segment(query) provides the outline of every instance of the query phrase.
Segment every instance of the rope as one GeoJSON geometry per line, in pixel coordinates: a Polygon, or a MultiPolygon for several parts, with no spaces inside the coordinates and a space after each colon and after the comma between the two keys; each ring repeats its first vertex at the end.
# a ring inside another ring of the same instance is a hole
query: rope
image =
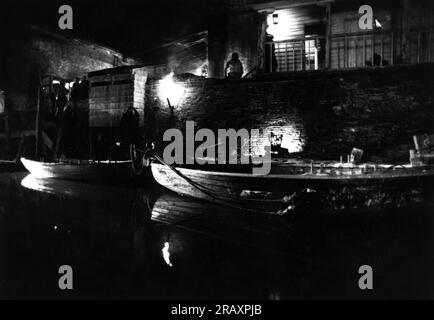
{"type": "MultiPolygon", "coordinates": [[[[241,197],[234,195],[228,194],[224,196],[224,197],[235,200],[244,201],[259,202],[264,203],[262,202],[273,203],[288,203],[293,200],[294,194],[290,196],[286,196],[282,198],[276,199],[252,199],[241,197]]],[[[201,188],[207,190],[207,188],[195,182],[181,174],[181,173],[171,166],[166,163],[165,163],[163,159],[157,155],[155,155],[155,158],[164,165],[167,166],[178,175],[192,184],[196,184],[201,188]]],[[[314,190],[307,188],[300,191],[302,192],[306,192],[308,193],[315,192],[314,190]]],[[[208,192],[212,193],[212,191],[208,189],[208,192]]]]}
{"type": "MultiPolygon", "coordinates": [[[[130,146],[130,154],[132,170],[134,174],[138,176],[141,175],[145,167],[142,162],[142,165],[140,169],[136,169],[136,167],[134,161],[134,154],[133,156],[134,151],[134,149],[133,151],[134,146],[132,143],[130,146]]],[[[142,151],[142,150],[135,148],[138,150],[142,151]]],[[[143,157],[142,159],[141,161],[143,161],[143,157]]]]}
{"type": "MultiPolygon", "coordinates": [[[[282,216],[287,214],[295,209],[294,201],[296,198],[297,192],[290,196],[275,200],[259,199],[247,199],[239,197],[233,196],[218,196],[216,195],[205,187],[193,181],[174,168],[174,167],[168,164],[157,154],[153,157],[161,163],[166,166],[176,174],[196,189],[220,203],[226,206],[241,210],[252,211],[250,212],[270,214],[282,216]],[[258,202],[287,203],[291,201],[294,203],[286,208],[287,209],[276,211],[278,212],[270,211],[258,210],[244,207],[228,203],[227,200],[236,200],[258,202]]],[[[302,192],[310,193],[315,191],[308,189],[304,189],[302,192]]]]}

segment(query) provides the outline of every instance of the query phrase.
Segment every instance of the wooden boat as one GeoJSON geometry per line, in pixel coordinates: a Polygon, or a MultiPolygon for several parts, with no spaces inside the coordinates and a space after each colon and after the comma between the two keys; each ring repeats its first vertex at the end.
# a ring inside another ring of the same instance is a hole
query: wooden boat
{"type": "Polygon", "coordinates": [[[23,158],[20,159],[26,169],[35,177],[42,178],[51,178],[71,180],[93,181],[108,180],[120,180],[131,179],[133,176],[131,161],[74,161],[50,163],[39,162],[23,158]]]}
{"type": "Polygon", "coordinates": [[[421,202],[429,198],[434,199],[432,194],[434,183],[434,168],[430,166],[392,165],[378,165],[370,164],[354,165],[350,163],[330,163],[314,164],[295,162],[290,162],[273,165],[270,175],[256,176],[250,173],[209,171],[205,170],[178,167],[174,168],[162,163],[153,162],[152,167],[152,173],[156,181],[161,185],[181,195],[234,206],[238,206],[254,211],[272,212],[282,214],[288,213],[302,203],[317,207],[326,210],[344,210],[371,207],[396,206],[401,207],[416,202],[421,202]]]}

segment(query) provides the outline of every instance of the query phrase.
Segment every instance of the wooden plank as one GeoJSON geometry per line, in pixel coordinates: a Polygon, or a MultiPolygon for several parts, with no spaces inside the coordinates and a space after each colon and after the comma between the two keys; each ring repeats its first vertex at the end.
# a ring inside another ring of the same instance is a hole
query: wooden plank
{"type": "Polygon", "coordinates": [[[380,65],[383,66],[384,56],[384,34],[381,34],[381,41],[380,54],[381,58],[380,65]]]}
{"type": "Polygon", "coordinates": [[[402,10],[402,39],[401,48],[402,58],[404,63],[411,62],[409,61],[410,55],[410,51],[409,44],[410,42],[408,38],[409,34],[410,23],[411,15],[411,0],[401,0],[403,1],[402,10]]]}
{"type": "MultiPolygon", "coordinates": [[[[123,114],[128,108],[133,107],[139,112],[141,125],[143,125],[144,117],[145,86],[147,78],[147,72],[143,69],[132,69],[123,74],[113,75],[111,84],[104,85],[95,87],[91,87],[91,92],[89,102],[89,123],[91,127],[111,127],[119,125],[123,114]],[[120,79],[129,80],[129,83],[114,83],[114,80],[122,80],[120,79]]],[[[106,76],[98,76],[91,80],[107,80],[106,76]]]]}
{"type": "Polygon", "coordinates": [[[326,9],[326,49],[325,47],[326,53],[326,59],[325,66],[328,70],[331,66],[331,25],[332,27],[331,18],[331,4],[327,2],[326,9]]]}
{"type": "Polygon", "coordinates": [[[38,85],[37,94],[37,110],[36,114],[35,133],[35,139],[36,137],[35,146],[35,155],[38,160],[40,156],[40,149],[41,129],[41,107],[40,105],[41,91],[38,85]]]}
{"type": "Polygon", "coordinates": [[[391,65],[394,65],[394,32],[392,32],[391,35],[391,65]]]}
{"type": "Polygon", "coordinates": [[[11,136],[9,118],[9,112],[7,104],[5,104],[5,120],[4,118],[5,124],[5,130],[6,148],[6,155],[8,159],[10,156],[10,147],[11,136]]]}
{"type": "Polygon", "coordinates": [[[0,117],[5,111],[5,97],[4,92],[0,90],[0,117]]]}
{"type": "Polygon", "coordinates": [[[41,136],[43,142],[46,147],[51,151],[53,151],[53,142],[48,136],[45,132],[46,131],[42,131],[41,136]]]}
{"type": "Polygon", "coordinates": [[[347,35],[345,35],[344,40],[344,68],[347,68],[348,66],[348,39],[347,35]]]}

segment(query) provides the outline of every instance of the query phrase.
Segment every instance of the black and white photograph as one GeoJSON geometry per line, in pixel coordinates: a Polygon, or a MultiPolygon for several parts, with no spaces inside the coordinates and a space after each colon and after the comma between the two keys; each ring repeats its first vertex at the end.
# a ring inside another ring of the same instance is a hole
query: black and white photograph
{"type": "Polygon", "coordinates": [[[0,2],[0,300],[131,300],[166,302],[165,306],[154,304],[157,314],[153,319],[266,319],[275,305],[296,300],[434,300],[434,22],[433,0],[54,0],[7,0],[0,2]]]}

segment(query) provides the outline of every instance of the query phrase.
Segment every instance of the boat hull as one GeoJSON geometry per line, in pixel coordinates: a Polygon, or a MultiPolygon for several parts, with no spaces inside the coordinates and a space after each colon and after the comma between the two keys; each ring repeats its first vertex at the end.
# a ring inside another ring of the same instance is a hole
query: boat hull
{"type": "Polygon", "coordinates": [[[155,180],[161,185],[181,195],[210,201],[235,202],[239,205],[256,208],[263,206],[283,209],[289,203],[270,202],[269,199],[284,199],[308,189],[313,192],[307,201],[312,205],[321,208],[334,210],[393,205],[402,206],[415,202],[420,202],[432,197],[434,170],[404,170],[397,172],[381,172],[372,174],[358,175],[334,176],[311,174],[272,174],[264,176],[256,176],[244,173],[214,172],[182,168],[175,168],[176,172],[168,166],[157,163],[152,163],[152,172],[155,180]],[[257,199],[249,199],[249,195],[259,195],[264,199],[263,203],[257,199]],[[205,192],[194,186],[197,185],[210,192],[205,192]]]}
{"type": "Polygon", "coordinates": [[[133,176],[131,166],[131,161],[113,162],[86,163],[82,164],[78,163],[77,164],[67,163],[46,163],[34,161],[22,158],[21,161],[26,169],[35,177],[40,178],[47,178],[73,180],[88,181],[115,180],[120,180],[131,179],[133,176]]]}

